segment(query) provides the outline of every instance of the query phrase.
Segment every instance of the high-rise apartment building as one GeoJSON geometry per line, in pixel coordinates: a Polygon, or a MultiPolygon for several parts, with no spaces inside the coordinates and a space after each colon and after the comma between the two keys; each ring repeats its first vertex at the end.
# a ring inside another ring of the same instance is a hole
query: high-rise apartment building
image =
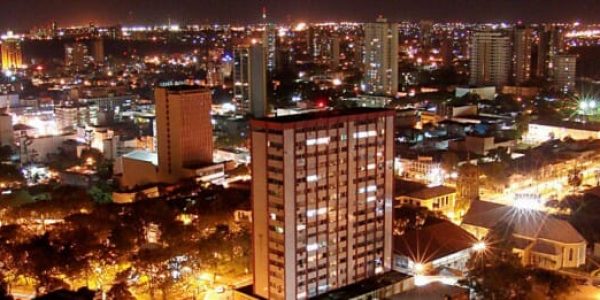
{"type": "Polygon", "coordinates": [[[274,24],[267,24],[264,29],[262,39],[263,39],[262,44],[265,49],[267,58],[267,67],[268,71],[272,72],[276,69],[277,57],[276,59],[277,51],[277,38],[278,34],[277,29],[274,24]]]}
{"type": "Polygon", "coordinates": [[[390,270],[392,266],[392,204],[394,133],[394,111],[370,108],[353,109],[258,119],[251,120],[252,162],[253,239],[254,294],[266,299],[307,299],[360,281],[390,270]]]}
{"type": "Polygon", "coordinates": [[[69,44],[65,45],[65,66],[70,69],[74,71],[78,71],[84,69],[86,65],[87,61],[88,52],[88,48],[86,44],[79,42],[75,42],[77,43],[69,44]]]}
{"type": "Polygon", "coordinates": [[[234,59],[233,78],[234,84],[233,88],[234,94],[234,98],[238,111],[243,114],[249,114],[258,118],[263,117],[268,114],[267,97],[267,52],[265,48],[262,44],[253,41],[253,44],[239,46],[234,49],[234,59]]]}
{"type": "Polygon", "coordinates": [[[104,44],[104,40],[102,38],[98,38],[91,41],[91,52],[93,59],[96,64],[100,64],[104,62],[105,58],[104,44]]]}
{"type": "Polygon", "coordinates": [[[511,65],[511,45],[510,38],[504,32],[494,31],[478,31],[472,33],[470,49],[470,84],[475,85],[491,85],[502,86],[508,84],[511,65]]]}
{"type": "Polygon", "coordinates": [[[212,101],[211,91],[195,86],[172,86],[156,88],[155,92],[158,153],[158,177],[160,182],[174,182],[183,178],[192,177],[194,170],[200,167],[212,164],[213,160],[213,139],[211,117],[210,113],[212,101]]]}
{"type": "Polygon", "coordinates": [[[532,43],[532,33],[530,28],[520,26],[516,26],[513,32],[513,82],[517,85],[521,85],[529,80],[531,75],[531,65],[532,43]]]}
{"type": "Polygon", "coordinates": [[[363,92],[373,94],[382,94],[395,95],[398,90],[398,25],[395,23],[388,23],[386,19],[379,17],[375,23],[367,23],[364,27],[364,42],[363,65],[364,70],[362,86],[361,87],[363,92]]]}
{"type": "Polygon", "coordinates": [[[333,34],[333,35],[330,40],[331,48],[331,58],[330,65],[333,70],[335,70],[339,68],[340,62],[340,38],[338,34],[333,34]]]}
{"type": "Polygon", "coordinates": [[[554,56],[552,75],[552,83],[555,89],[565,93],[569,92],[574,90],[575,86],[576,72],[576,68],[577,56],[569,54],[559,54],[554,56]]]}
{"type": "Polygon", "coordinates": [[[564,48],[564,29],[553,26],[546,26],[539,34],[536,74],[539,78],[547,78],[552,76],[554,57],[555,56],[563,52],[564,48]]]}
{"type": "Polygon", "coordinates": [[[21,45],[21,41],[20,37],[15,35],[10,31],[5,35],[3,35],[0,47],[1,61],[3,70],[12,70],[20,68],[23,66],[23,57],[21,45]]]}

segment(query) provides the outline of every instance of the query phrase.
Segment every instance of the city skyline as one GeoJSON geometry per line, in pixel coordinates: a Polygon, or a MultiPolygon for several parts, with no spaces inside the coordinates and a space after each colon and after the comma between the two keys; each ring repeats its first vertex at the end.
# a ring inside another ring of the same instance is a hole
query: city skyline
{"type": "Polygon", "coordinates": [[[225,1],[205,0],[197,1],[183,0],[176,3],[156,1],[117,1],[113,0],[101,1],[96,0],[79,2],[64,0],[49,0],[41,1],[25,0],[10,4],[12,9],[6,9],[0,12],[0,28],[19,30],[47,25],[55,20],[62,26],[84,25],[92,22],[100,25],[117,24],[139,24],[166,23],[170,20],[181,24],[192,23],[244,23],[261,22],[262,8],[266,8],[268,20],[275,22],[290,22],[305,21],[309,22],[330,21],[366,21],[374,19],[378,15],[384,15],[391,21],[429,19],[442,22],[455,21],[480,22],[571,22],[578,21],[591,23],[599,21],[600,7],[592,0],[575,0],[566,5],[560,0],[542,1],[499,1],[491,3],[480,0],[464,0],[456,1],[428,0],[424,2],[396,1],[378,1],[377,6],[369,2],[356,1],[349,3],[338,0],[316,1],[312,0],[300,1],[263,1],[255,0],[247,1],[235,0],[225,1]]]}

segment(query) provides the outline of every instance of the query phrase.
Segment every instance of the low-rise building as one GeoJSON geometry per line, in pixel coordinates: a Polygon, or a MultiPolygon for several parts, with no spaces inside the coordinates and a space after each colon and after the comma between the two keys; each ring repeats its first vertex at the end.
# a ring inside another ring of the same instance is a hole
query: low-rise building
{"type": "Polygon", "coordinates": [[[564,139],[568,137],[575,140],[600,139],[600,123],[586,123],[570,121],[558,121],[540,120],[530,121],[527,134],[523,138],[525,142],[532,143],[540,143],[555,139],[564,139]]]}
{"type": "Polygon", "coordinates": [[[454,211],[456,195],[456,189],[441,185],[439,186],[427,187],[396,197],[399,203],[402,204],[421,207],[425,207],[432,211],[439,212],[450,218],[454,218],[454,211]]]}
{"type": "Polygon", "coordinates": [[[586,256],[586,241],[581,235],[570,223],[543,212],[502,205],[483,201],[474,201],[463,219],[462,227],[479,239],[483,239],[492,228],[500,223],[504,223],[513,228],[514,247],[513,251],[520,256],[524,265],[531,265],[542,268],[554,270],[579,267],[585,264],[586,256]]]}
{"type": "Polygon", "coordinates": [[[436,275],[445,270],[461,274],[466,271],[466,264],[471,255],[477,248],[475,247],[479,241],[475,237],[459,226],[445,220],[428,218],[425,225],[419,229],[412,229],[399,236],[394,236],[394,270],[403,273],[413,275],[436,275]]]}
{"type": "Polygon", "coordinates": [[[493,100],[496,95],[496,86],[460,86],[455,88],[455,97],[462,97],[469,94],[473,95],[477,95],[483,100],[493,100]]]}

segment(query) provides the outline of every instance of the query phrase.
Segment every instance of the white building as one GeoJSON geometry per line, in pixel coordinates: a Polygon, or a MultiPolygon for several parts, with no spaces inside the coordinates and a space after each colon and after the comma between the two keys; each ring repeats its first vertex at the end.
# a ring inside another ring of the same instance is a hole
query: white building
{"type": "Polygon", "coordinates": [[[511,56],[511,42],[509,37],[503,32],[491,31],[477,31],[472,34],[470,49],[470,84],[479,85],[492,84],[496,86],[502,86],[507,84],[509,80],[512,63],[511,56]]]}

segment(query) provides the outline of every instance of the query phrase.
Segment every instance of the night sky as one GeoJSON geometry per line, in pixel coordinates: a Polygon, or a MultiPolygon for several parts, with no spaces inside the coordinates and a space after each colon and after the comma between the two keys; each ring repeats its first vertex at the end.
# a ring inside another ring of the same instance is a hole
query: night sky
{"type": "Polygon", "coordinates": [[[60,26],[88,24],[89,20],[101,25],[118,23],[125,24],[150,24],[165,23],[170,16],[175,22],[184,23],[218,22],[227,23],[256,22],[260,20],[261,7],[266,6],[272,21],[332,21],[349,20],[364,21],[373,19],[379,14],[383,14],[393,21],[428,19],[439,21],[523,21],[527,22],[550,21],[567,21],[600,22],[600,0],[403,0],[215,0],[0,0],[0,28],[25,29],[31,26],[47,24],[56,19],[60,26]]]}

